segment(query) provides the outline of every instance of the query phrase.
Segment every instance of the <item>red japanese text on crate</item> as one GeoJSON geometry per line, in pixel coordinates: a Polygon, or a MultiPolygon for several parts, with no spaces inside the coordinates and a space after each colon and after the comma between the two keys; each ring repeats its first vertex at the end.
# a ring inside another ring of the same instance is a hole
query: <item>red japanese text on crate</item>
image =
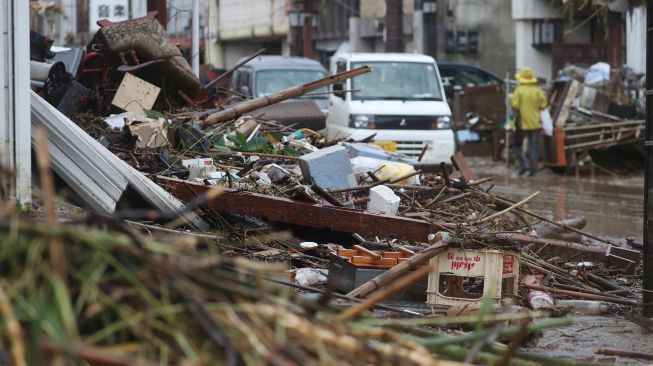
{"type": "Polygon", "coordinates": [[[509,274],[513,274],[515,265],[515,257],[512,255],[505,255],[503,258],[503,265],[502,274],[504,275],[509,274]]]}
{"type": "Polygon", "coordinates": [[[451,270],[455,270],[464,269],[470,271],[481,259],[481,257],[477,255],[473,257],[461,256],[457,256],[453,253],[449,252],[447,255],[447,260],[449,260],[451,264],[451,270]]]}

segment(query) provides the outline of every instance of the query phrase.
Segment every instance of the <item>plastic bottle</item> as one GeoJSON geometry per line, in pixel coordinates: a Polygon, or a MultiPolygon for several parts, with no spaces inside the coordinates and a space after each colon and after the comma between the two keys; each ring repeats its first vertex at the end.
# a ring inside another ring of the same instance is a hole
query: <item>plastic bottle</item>
{"type": "Polygon", "coordinates": [[[583,300],[558,300],[557,304],[570,307],[575,311],[582,314],[587,315],[598,315],[607,313],[608,308],[607,304],[603,302],[599,301],[583,300]]]}
{"type": "Polygon", "coordinates": [[[528,301],[531,306],[534,310],[538,309],[549,308],[554,305],[554,301],[550,295],[545,292],[539,291],[531,291],[528,295],[528,301]]]}
{"type": "Polygon", "coordinates": [[[288,135],[283,137],[282,140],[284,142],[288,142],[292,140],[299,140],[303,138],[305,138],[304,137],[303,133],[299,130],[296,131],[288,135]]]}

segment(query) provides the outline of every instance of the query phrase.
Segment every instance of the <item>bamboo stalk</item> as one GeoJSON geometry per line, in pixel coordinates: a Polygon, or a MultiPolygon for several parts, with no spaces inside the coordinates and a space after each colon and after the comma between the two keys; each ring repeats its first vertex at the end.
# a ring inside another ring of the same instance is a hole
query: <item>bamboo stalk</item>
{"type": "Polygon", "coordinates": [[[502,215],[525,204],[540,194],[540,191],[537,191],[520,201],[503,210],[483,218],[467,224],[468,225],[473,225],[483,223],[491,220],[494,218],[502,215]]]}
{"type": "Polygon", "coordinates": [[[46,340],[41,342],[40,346],[43,351],[57,354],[63,356],[70,356],[71,353],[80,358],[98,366],[160,366],[160,364],[147,361],[136,357],[118,354],[112,351],[87,345],[77,341],[68,347],[62,347],[50,340],[46,340]]]}
{"type": "Polygon", "coordinates": [[[373,291],[390,283],[397,277],[411,270],[417,269],[433,257],[445,250],[452,242],[442,240],[432,245],[421,252],[411,257],[405,261],[393,267],[348,293],[347,296],[354,297],[365,297],[373,291]]]}
{"type": "Polygon", "coordinates": [[[205,128],[218,123],[234,119],[239,117],[246,113],[259,109],[266,106],[278,103],[291,98],[297,97],[310,92],[372,71],[367,65],[362,67],[323,78],[310,83],[294,86],[266,96],[248,100],[210,115],[205,120],[200,123],[201,128],[205,128]]]}
{"type": "Polygon", "coordinates": [[[528,333],[528,322],[522,321],[521,325],[518,332],[516,333],[508,347],[502,355],[500,360],[495,363],[496,366],[508,366],[510,361],[513,357],[519,346],[523,340],[527,337],[528,333]]]}
{"type": "MultiPolygon", "coordinates": [[[[55,194],[54,182],[51,168],[49,152],[49,142],[46,131],[43,127],[35,130],[36,148],[36,158],[39,171],[43,204],[45,211],[46,222],[53,225],[58,222],[54,206],[55,194]]],[[[64,283],[67,283],[67,266],[61,241],[55,238],[51,238],[49,247],[51,264],[55,274],[61,278],[64,283]]]]}
{"type": "Polygon", "coordinates": [[[14,366],[27,366],[25,355],[25,348],[21,326],[15,316],[14,310],[10,300],[3,288],[0,285],[0,313],[6,325],[8,335],[11,343],[10,349],[14,366]]]}
{"type": "Polygon", "coordinates": [[[431,266],[426,265],[412,272],[389,284],[385,287],[374,293],[371,296],[360,303],[347,309],[338,315],[335,319],[336,322],[345,322],[371,307],[375,304],[391,296],[397,292],[407,287],[412,283],[428,274],[431,270],[431,266]]]}
{"type": "Polygon", "coordinates": [[[578,298],[603,301],[632,306],[639,306],[643,305],[639,302],[634,300],[621,299],[609,296],[598,295],[594,294],[583,293],[555,288],[536,285],[528,284],[521,284],[523,286],[530,289],[548,292],[578,298]]]}
{"type": "Polygon", "coordinates": [[[653,360],[653,354],[647,353],[619,350],[604,348],[599,348],[595,353],[614,356],[633,358],[636,358],[649,360],[653,360]]]}
{"type": "MultiPolygon", "coordinates": [[[[466,315],[464,316],[430,318],[404,319],[366,319],[359,322],[362,324],[367,324],[377,326],[401,326],[405,327],[412,326],[433,326],[461,324],[472,324],[478,322],[478,315],[466,315]]],[[[539,311],[523,312],[508,314],[497,314],[483,317],[484,322],[489,323],[530,319],[549,317],[550,313],[546,311],[537,310],[539,311]]]]}

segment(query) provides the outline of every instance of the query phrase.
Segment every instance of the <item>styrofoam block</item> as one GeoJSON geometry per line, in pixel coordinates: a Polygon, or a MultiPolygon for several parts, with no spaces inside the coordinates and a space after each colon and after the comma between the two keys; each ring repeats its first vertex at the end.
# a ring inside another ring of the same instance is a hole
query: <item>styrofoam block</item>
{"type": "Polygon", "coordinates": [[[381,185],[371,188],[369,196],[370,200],[367,205],[367,212],[374,213],[379,213],[391,215],[396,215],[399,207],[400,199],[389,187],[381,185]]]}
{"type": "Polygon", "coordinates": [[[211,165],[195,165],[190,167],[189,174],[189,179],[199,178],[201,179],[205,179],[210,178],[209,174],[212,173],[216,172],[216,170],[215,166],[211,165]]]}
{"type": "Polygon", "coordinates": [[[357,183],[346,148],[342,146],[337,145],[328,147],[312,153],[301,156],[299,160],[300,166],[304,180],[309,184],[316,184],[322,188],[327,189],[342,189],[355,187],[357,183]]]}
{"type": "Polygon", "coordinates": [[[185,168],[189,169],[193,166],[213,166],[213,159],[211,158],[198,158],[194,159],[186,159],[182,160],[182,164],[185,168]]]}

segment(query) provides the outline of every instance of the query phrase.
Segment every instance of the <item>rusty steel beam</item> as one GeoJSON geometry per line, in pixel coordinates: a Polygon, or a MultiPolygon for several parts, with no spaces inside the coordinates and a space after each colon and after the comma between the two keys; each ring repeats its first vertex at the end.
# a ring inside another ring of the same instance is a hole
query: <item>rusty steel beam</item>
{"type": "MultiPolygon", "coordinates": [[[[347,208],[315,204],[244,191],[227,191],[222,196],[209,202],[207,206],[215,211],[222,212],[235,213],[264,218],[269,221],[291,224],[319,229],[327,228],[336,231],[360,234],[366,236],[378,236],[409,240],[417,242],[427,242],[428,235],[436,231],[430,223],[426,221],[395,216],[371,214],[358,210],[347,208]]],[[[165,189],[184,202],[189,202],[199,195],[204,194],[213,187],[174,178],[158,176],[156,180],[165,189]]]]}

